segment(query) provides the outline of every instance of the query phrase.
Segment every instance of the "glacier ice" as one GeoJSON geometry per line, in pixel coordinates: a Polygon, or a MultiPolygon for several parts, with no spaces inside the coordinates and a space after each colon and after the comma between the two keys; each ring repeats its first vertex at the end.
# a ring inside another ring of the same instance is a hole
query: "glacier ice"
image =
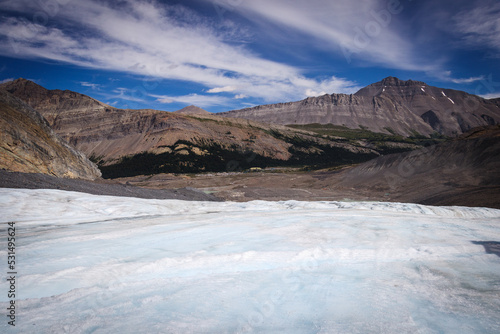
{"type": "MultiPolygon", "coordinates": [[[[415,204],[372,202],[278,202],[256,201],[244,203],[191,202],[100,196],[54,190],[0,189],[1,235],[6,236],[6,222],[16,221],[18,270],[18,318],[16,328],[10,328],[4,319],[1,332],[74,333],[354,333],[382,332],[387,333],[500,333],[500,256],[486,253],[482,241],[500,241],[500,209],[425,206],[415,204]]],[[[7,253],[6,237],[0,238],[0,262],[5,266],[7,253]]],[[[5,293],[0,293],[0,307],[5,310],[8,301],[5,293]]],[[[6,292],[6,283],[3,279],[0,291],[6,292]]]]}

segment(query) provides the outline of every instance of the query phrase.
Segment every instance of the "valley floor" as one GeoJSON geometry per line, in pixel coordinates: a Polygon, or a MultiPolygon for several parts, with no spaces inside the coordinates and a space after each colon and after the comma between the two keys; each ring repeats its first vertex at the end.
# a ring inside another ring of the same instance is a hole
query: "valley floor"
{"type": "MultiPolygon", "coordinates": [[[[413,204],[370,202],[312,202],[292,201],[210,202],[144,199],[93,195],[57,190],[0,189],[0,247],[0,261],[6,273],[8,222],[16,224],[16,327],[9,326],[4,315],[0,332],[75,333],[432,333],[500,333],[500,253],[498,249],[500,238],[500,210],[480,208],[426,206],[413,204]]],[[[0,307],[5,314],[9,302],[7,281],[0,283],[0,307]]]]}
{"type": "Polygon", "coordinates": [[[500,188],[499,184],[485,185],[475,185],[462,180],[456,183],[446,182],[451,178],[438,170],[428,176],[416,178],[408,177],[405,184],[393,186],[390,179],[373,179],[365,183],[356,183],[356,178],[345,176],[356,166],[350,166],[333,171],[325,170],[304,172],[297,169],[271,169],[267,171],[248,173],[217,173],[176,175],[172,174],[160,174],[149,176],[139,176],[113,180],[125,184],[154,189],[183,188],[187,187],[201,190],[224,200],[235,201],[268,200],[272,201],[289,200],[314,201],[332,200],[337,201],[383,201],[416,203],[430,205],[457,205],[462,206],[500,208],[500,188]]]}
{"type": "Polygon", "coordinates": [[[497,182],[493,184],[474,185],[475,181],[470,182],[465,178],[452,178],[437,171],[428,176],[416,178],[409,177],[402,183],[394,186],[389,179],[374,177],[365,182],[359,182],[358,177],[347,174],[355,167],[346,167],[333,171],[312,171],[304,172],[297,169],[272,169],[265,171],[249,173],[232,172],[228,173],[184,174],[162,174],[105,180],[90,181],[58,178],[42,174],[31,174],[11,172],[0,170],[0,188],[55,189],[82,192],[97,195],[119,196],[156,199],[169,199],[215,201],[232,201],[243,202],[255,200],[279,201],[284,200],[317,201],[380,201],[413,203],[434,205],[500,208],[500,186],[497,182]],[[456,179],[457,183],[451,182],[456,179]]]}

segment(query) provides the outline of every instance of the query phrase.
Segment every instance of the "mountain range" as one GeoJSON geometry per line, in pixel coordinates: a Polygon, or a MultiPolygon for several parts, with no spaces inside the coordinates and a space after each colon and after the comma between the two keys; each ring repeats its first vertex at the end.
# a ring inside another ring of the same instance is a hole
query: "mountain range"
{"type": "MultiPolygon", "coordinates": [[[[421,82],[387,78],[382,81],[365,87],[353,95],[332,94],[297,102],[258,107],[237,112],[212,114],[196,106],[190,106],[174,112],[147,109],[139,110],[119,109],[82,94],[66,90],[49,90],[29,80],[19,79],[0,85],[0,169],[28,173],[41,173],[65,178],[96,179],[102,174],[105,178],[129,177],[122,182],[134,182],[133,176],[166,173],[194,173],[212,171],[241,171],[251,167],[288,166],[332,167],[360,163],[357,167],[309,174],[278,175],[274,173],[257,176],[231,179],[230,183],[207,176],[200,187],[223,182],[221,197],[259,199],[272,195],[276,199],[307,194],[308,198],[328,198],[347,195],[354,198],[395,200],[430,204],[487,206],[498,207],[500,141],[500,129],[498,124],[500,99],[486,100],[466,93],[428,86],[421,82]],[[254,111],[273,118],[276,123],[289,123],[286,117],[301,114],[301,120],[288,125],[264,123],[233,116],[256,115],[254,111]],[[325,114],[332,122],[342,118],[342,113],[351,113],[348,123],[322,124],[325,114]],[[372,125],[370,117],[378,119],[372,125]],[[98,168],[86,156],[98,164],[98,168]],[[437,142],[442,144],[426,147],[437,142]]],[[[38,183],[48,184],[52,187],[81,190],[100,186],[64,183],[44,178],[27,178],[19,174],[2,171],[2,177],[12,178],[11,182],[1,181],[10,187],[38,183]]],[[[139,183],[158,188],[157,178],[138,177],[139,183]]],[[[125,195],[135,193],[127,188],[112,190],[125,195]]],[[[186,190],[194,198],[200,198],[202,192],[186,190]]],[[[173,191],[165,196],[180,196],[173,191]]],[[[192,180],[183,186],[193,187],[192,180]]],[[[99,193],[111,193],[100,188],[99,193]]],[[[170,179],[160,175],[161,180],[170,179]]]]}
{"type": "Polygon", "coordinates": [[[404,136],[441,134],[447,136],[457,136],[475,127],[500,123],[500,105],[499,100],[489,100],[461,91],[430,86],[423,82],[410,80],[404,81],[394,77],[387,77],[381,81],[368,86],[351,95],[343,94],[329,94],[317,97],[310,97],[298,102],[294,102],[265,105],[222,113],[221,116],[247,119],[276,124],[292,125],[313,123],[342,125],[351,128],[365,128],[375,132],[390,133],[396,133],[404,136]]]}
{"type": "Polygon", "coordinates": [[[457,135],[473,127],[500,122],[500,106],[497,100],[487,100],[462,92],[429,86],[421,82],[390,77],[366,87],[352,95],[338,94],[326,95],[297,102],[277,104],[217,114],[212,114],[196,106],[190,106],[174,112],[147,109],[137,110],[115,108],[88,96],[67,90],[49,90],[29,80],[17,79],[0,85],[0,89],[24,102],[43,116],[52,130],[77,150],[82,152],[99,165],[104,177],[115,177],[174,172],[233,171],[256,167],[279,166],[332,166],[362,162],[389,153],[409,151],[429,142],[407,139],[401,134],[422,139],[426,136],[457,135]],[[324,126],[308,123],[331,123],[324,126]]]}
{"type": "MultiPolygon", "coordinates": [[[[43,115],[54,131],[77,149],[98,163],[105,177],[112,177],[165,172],[190,172],[240,170],[254,166],[267,166],[271,165],[317,163],[341,164],[365,161],[380,154],[376,146],[337,138],[327,138],[311,132],[289,128],[279,125],[270,125],[247,120],[227,118],[205,112],[201,109],[193,106],[185,108],[177,112],[169,112],[147,109],[141,110],[117,109],[85,95],[66,90],[48,90],[29,80],[18,79],[1,85],[0,88],[23,100],[43,115]]],[[[390,145],[396,150],[407,150],[415,147],[410,143],[398,142],[390,145]]]]}

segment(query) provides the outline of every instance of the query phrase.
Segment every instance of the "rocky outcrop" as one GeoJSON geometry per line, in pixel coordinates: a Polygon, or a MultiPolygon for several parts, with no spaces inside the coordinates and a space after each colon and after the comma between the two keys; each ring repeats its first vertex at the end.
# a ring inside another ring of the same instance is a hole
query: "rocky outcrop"
{"type": "Polygon", "coordinates": [[[93,180],[101,176],[99,169],[81,153],[74,149],[54,133],[47,122],[40,114],[25,103],[4,90],[0,90],[0,168],[10,171],[29,173],[41,173],[61,177],[93,180]]]}
{"type": "Polygon", "coordinates": [[[381,81],[370,85],[351,95],[343,94],[334,94],[308,98],[303,101],[265,105],[218,114],[227,117],[234,117],[278,124],[308,124],[313,123],[342,125],[351,128],[363,127],[376,132],[391,133],[397,133],[406,136],[418,134],[429,135],[437,133],[448,136],[455,136],[465,132],[475,127],[500,123],[500,105],[495,101],[486,99],[460,91],[429,86],[423,82],[410,80],[403,81],[393,77],[389,77],[381,81]]]}

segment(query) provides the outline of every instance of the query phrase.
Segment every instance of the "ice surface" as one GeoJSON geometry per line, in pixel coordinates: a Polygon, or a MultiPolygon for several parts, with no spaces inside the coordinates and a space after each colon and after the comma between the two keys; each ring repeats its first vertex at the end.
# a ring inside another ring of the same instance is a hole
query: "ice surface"
{"type": "MultiPolygon", "coordinates": [[[[0,261],[6,268],[6,222],[16,221],[18,273],[17,323],[14,330],[3,319],[1,332],[45,333],[400,333],[500,333],[500,256],[487,253],[479,242],[500,240],[500,210],[482,208],[436,207],[399,203],[365,202],[276,202],[256,201],[245,203],[190,202],[99,196],[53,190],[0,189],[1,230],[0,261]]],[[[7,286],[3,278],[0,288],[0,308],[7,308],[7,286]]]]}

